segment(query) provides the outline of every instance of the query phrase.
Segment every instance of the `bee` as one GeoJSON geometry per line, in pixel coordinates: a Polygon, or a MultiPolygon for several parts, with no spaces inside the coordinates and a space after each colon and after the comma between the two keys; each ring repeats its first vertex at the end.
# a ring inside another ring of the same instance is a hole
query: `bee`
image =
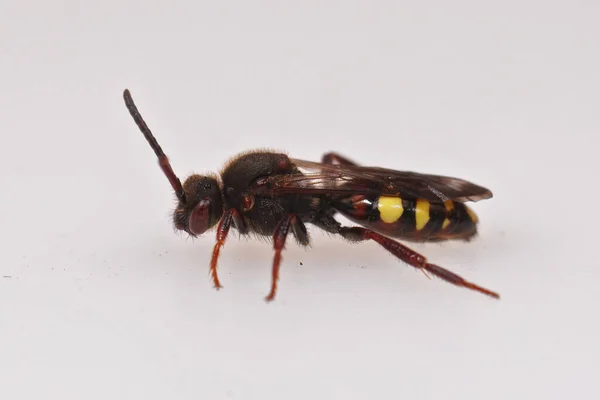
{"type": "Polygon", "coordinates": [[[216,289],[222,288],[217,271],[219,255],[231,229],[235,228],[241,235],[255,234],[272,238],[274,252],[270,290],[265,300],[275,300],[283,249],[289,236],[293,236],[299,245],[305,247],[310,243],[307,225],[311,225],[355,243],[371,240],[408,265],[455,285],[476,291],[494,298],[499,298],[499,294],[468,281],[453,272],[431,263],[422,255],[393,238],[411,242],[434,242],[450,240],[470,240],[477,234],[477,215],[465,203],[492,198],[492,192],[484,187],[457,178],[359,165],[344,156],[334,153],[325,153],[320,163],[292,158],[282,153],[257,150],[240,154],[227,164],[219,175],[191,175],[182,183],[174,172],[168,159],[138,110],[127,88],[123,94],[126,107],[158,158],[158,163],[174,191],[178,202],[172,217],[175,228],[193,237],[199,236],[216,227],[216,239],[210,263],[210,275],[216,289]],[[360,226],[344,226],[335,219],[336,214],[342,215],[360,226]]]}

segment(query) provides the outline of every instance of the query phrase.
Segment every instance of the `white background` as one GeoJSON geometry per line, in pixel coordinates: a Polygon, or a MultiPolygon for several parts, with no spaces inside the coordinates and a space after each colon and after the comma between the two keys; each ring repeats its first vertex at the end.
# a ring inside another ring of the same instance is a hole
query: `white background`
{"type": "Polygon", "coordinates": [[[145,1],[94,2],[4,1],[0,7],[0,211],[2,251],[0,257],[0,395],[1,399],[507,399],[592,398],[598,395],[600,272],[598,259],[600,114],[600,3],[593,1],[378,1],[202,1],[145,1]],[[361,163],[463,177],[493,189],[495,198],[473,205],[481,220],[480,236],[475,242],[419,245],[415,248],[437,263],[502,294],[500,302],[422,275],[369,243],[353,246],[312,229],[313,250],[306,252],[290,241],[282,266],[279,296],[274,304],[263,302],[270,284],[271,246],[265,242],[230,240],[223,250],[219,271],[225,290],[214,291],[208,277],[208,265],[214,234],[192,241],[174,233],[169,221],[174,199],[151,151],[124,108],[121,93],[127,86],[181,177],[193,172],[217,171],[234,153],[258,146],[286,150],[294,157],[318,160],[323,152],[337,150],[361,163]]]}

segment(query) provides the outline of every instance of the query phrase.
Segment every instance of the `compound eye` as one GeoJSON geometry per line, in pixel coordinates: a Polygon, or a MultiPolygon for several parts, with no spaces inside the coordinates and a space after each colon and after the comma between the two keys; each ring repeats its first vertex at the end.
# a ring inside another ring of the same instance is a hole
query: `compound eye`
{"type": "Polygon", "coordinates": [[[190,216],[189,221],[188,227],[190,232],[196,235],[200,235],[210,228],[210,200],[206,199],[203,199],[195,206],[190,216]]]}

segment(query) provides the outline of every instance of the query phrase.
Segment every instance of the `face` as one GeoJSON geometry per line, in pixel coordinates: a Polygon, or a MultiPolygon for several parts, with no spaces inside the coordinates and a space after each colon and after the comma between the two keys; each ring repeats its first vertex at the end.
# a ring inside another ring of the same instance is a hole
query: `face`
{"type": "Polygon", "coordinates": [[[174,212],[173,219],[175,227],[179,230],[183,230],[192,236],[197,236],[202,234],[217,224],[223,213],[223,201],[220,187],[217,180],[213,177],[197,175],[192,175],[186,179],[183,185],[185,196],[185,203],[180,202],[177,208],[174,212]]]}

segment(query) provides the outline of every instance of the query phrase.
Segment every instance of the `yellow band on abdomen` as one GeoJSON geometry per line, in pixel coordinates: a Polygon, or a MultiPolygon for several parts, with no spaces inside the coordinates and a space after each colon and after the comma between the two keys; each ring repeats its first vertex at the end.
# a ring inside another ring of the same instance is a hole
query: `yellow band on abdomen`
{"type": "Polygon", "coordinates": [[[394,223],[400,218],[404,211],[402,203],[402,199],[400,197],[384,196],[379,197],[377,206],[380,216],[381,220],[386,223],[394,223]]]}
{"type": "Polygon", "coordinates": [[[477,224],[478,222],[478,218],[476,214],[467,206],[465,204],[465,208],[467,213],[474,224],[477,224]]]}
{"type": "Polygon", "coordinates": [[[426,200],[421,199],[417,199],[415,209],[416,229],[419,230],[423,229],[429,220],[430,218],[430,203],[426,200]]]}

